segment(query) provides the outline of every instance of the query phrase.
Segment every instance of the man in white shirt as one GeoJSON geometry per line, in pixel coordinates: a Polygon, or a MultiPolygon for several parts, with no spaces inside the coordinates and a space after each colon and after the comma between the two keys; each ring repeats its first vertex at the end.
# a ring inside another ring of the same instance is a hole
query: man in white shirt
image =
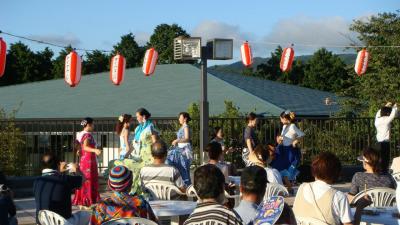
{"type": "Polygon", "coordinates": [[[380,146],[381,152],[380,150],[381,155],[382,165],[382,172],[388,172],[389,163],[390,157],[390,138],[391,122],[393,121],[397,114],[397,104],[395,104],[392,108],[392,103],[388,102],[386,105],[379,110],[378,111],[375,118],[375,126],[377,131],[376,138],[380,146]]]}

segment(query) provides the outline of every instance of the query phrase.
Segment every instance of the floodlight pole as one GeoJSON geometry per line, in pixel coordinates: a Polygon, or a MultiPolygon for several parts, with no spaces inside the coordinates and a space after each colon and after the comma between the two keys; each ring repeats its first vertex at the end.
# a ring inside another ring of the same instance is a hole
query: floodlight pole
{"type": "Polygon", "coordinates": [[[207,97],[207,60],[208,50],[207,46],[202,46],[201,49],[201,85],[200,108],[200,164],[202,165],[204,161],[204,150],[208,143],[208,138],[209,134],[208,130],[209,118],[209,103],[207,97]]]}

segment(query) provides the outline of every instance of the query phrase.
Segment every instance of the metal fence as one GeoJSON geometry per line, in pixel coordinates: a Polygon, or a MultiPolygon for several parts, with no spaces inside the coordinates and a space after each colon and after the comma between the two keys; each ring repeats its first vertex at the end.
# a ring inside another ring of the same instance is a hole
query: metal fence
{"type": "MultiPolygon", "coordinates": [[[[338,155],[344,164],[356,164],[356,157],[365,146],[376,143],[374,122],[374,118],[299,118],[297,122],[298,127],[304,131],[306,135],[302,142],[303,163],[308,163],[314,155],[321,151],[331,151],[338,155]]],[[[77,132],[81,130],[80,120],[74,119],[20,119],[13,121],[15,125],[21,132],[23,143],[15,152],[21,172],[16,175],[34,175],[40,173],[40,156],[47,152],[53,152],[64,160],[71,162],[76,160],[73,143],[77,132]]],[[[115,133],[116,118],[95,118],[95,132],[93,133],[99,148],[103,149],[103,153],[98,157],[99,167],[103,169],[107,167],[109,161],[117,157],[119,145],[119,138],[115,133]]],[[[226,157],[228,160],[232,161],[240,166],[240,151],[243,145],[243,132],[246,124],[243,118],[211,118],[209,123],[211,132],[215,126],[222,127],[225,133],[226,145],[234,147],[237,151],[226,157]]],[[[264,118],[259,120],[257,127],[257,134],[262,143],[274,143],[275,138],[281,131],[281,126],[279,118],[264,118]]],[[[153,120],[160,133],[161,138],[170,144],[174,138],[179,127],[177,118],[154,118],[153,120]]],[[[195,163],[199,164],[199,120],[195,119],[190,124],[193,137],[192,139],[195,163]]],[[[392,125],[391,151],[392,156],[396,156],[400,143],[400,122],[397,118],[392,125]]],[[[9,174],[14,174],[14,171],[8,171],[9,174]]],[[[138,125],[134,123],[132,127],[138,125]]]]}

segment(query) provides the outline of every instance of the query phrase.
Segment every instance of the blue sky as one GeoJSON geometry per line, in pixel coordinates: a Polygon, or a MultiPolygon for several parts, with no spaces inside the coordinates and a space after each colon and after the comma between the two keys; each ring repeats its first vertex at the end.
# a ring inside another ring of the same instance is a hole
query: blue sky
{"type": "MultiPolygon", "coordinates": [[[[340,0],[331,1],[315,0],[279,1],[247,1],[205,0],[197,2],[193,1],[171,1],[95,0],[31,0],[2,0],[0,18],[0,30],[16,34],[40,39],[65,45],[70,43],[77,47],[92,49],[112,49],[112,45],[118,42],[121,35],[131,32],[135,34],[139,43],[143,44],[147,41],[155,26],[161,23],[177,23],[193,36],[201,36],[206,39],[213,37],[225,37],[237,39],[236,48],[245,39],[253,43],[254,55],[267,57],[276,46],[266,44],[265,42],[294,43],[341,45],[349,43],[343,34],[353,37],[357,36],[346,29],[353,19],[366,18],[371,15],[381,12],[393,12],[400,7],[400,0],[340,0]]],[[[316,49],[306,48],[296,48],[298,54],[310,54],[316,49]]],[[[40,50],[45,47],[38,44],[26,42],[33,50],[40,50]]],[[[9,44],[19,40],[0,34],[9,44]]],[[[239,57],[235,50],[235,59],[239,57]]],[[[57,53],[60,49],[53,48],[57,53]]]]}

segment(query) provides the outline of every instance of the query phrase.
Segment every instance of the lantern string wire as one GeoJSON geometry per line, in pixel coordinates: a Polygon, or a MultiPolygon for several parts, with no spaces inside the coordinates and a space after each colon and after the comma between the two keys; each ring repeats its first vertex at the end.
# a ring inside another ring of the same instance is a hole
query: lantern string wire
{"type": "Polygon", "coordinates": [[[48,42],[46,41],[39,40],[31,38],[18,35],[13,34],[6,32],[0,30],[0,34],[3,34],[17,38],[23,39],[28,41],[35,42],[41,44],[47,45],[60,48],[65,48],[72,47],[73,49],[77,51],[92,52],[96,51],[105,52],[113,52],[110,50],[105,50],[93,49],[75,48],[70,45],[71,46],[65,46],[48,42]]]}
{"type": "MultiPolygon", "coordinates": [[[[297,43],[284,43],[280,42],[258,41],[251,41],[250,39],[249,43],[261,44],[270,45],[278,45],[283,46],[287,45],[289,46],[294,45],[292,46],[309,47],[316,47],[337,48],[400,48],[400,45],[378,45],[374,46],[370,45],[335,45],[319,44],[297,43]]],[[[35,39],[23,36],[13,34],[6,32],[0,30],[0,34],[3,34],[17,38],[23,39],[29,41],[60,48],[67,48],[72,46],[66,46],[35,39]]],[[[92,52],[97,51],[110,53],[114,51],[109,50],[91,49],[77,48],[73,48],[74,50],[88,52],[92,52]]],[[[236,39],[233,41],[238,42],[245,42],[249,40],[244,40],[236,39]]]]}
{"type": "Polygon", "coordinates": [[[250,43],[262,44],[271,45],[290,46],[314,47],[318,47],[337,48],[400,48],[400,45],[373,45],[375,46],[369,45],[337,45],[321,44],[317,44],[297,43],[286,43],[278,42],[258,41],[252,41],[236,39],[235,42],[241,42],[243,43],[247,41],[250,43]]]}

